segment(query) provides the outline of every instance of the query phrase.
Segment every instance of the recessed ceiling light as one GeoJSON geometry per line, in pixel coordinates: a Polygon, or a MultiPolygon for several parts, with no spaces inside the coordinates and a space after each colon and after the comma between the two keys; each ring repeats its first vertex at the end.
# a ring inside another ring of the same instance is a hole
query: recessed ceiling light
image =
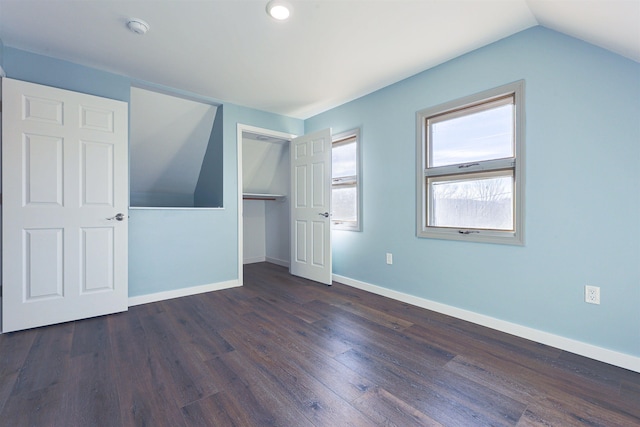
{"type": "Polygon", "coordinates": [[[277,20],[282,21],[287,20],[290,16],[292,8],[290,4],[285,1],[279,0],[271,0],[267,5],[266,10],[269,16],[277,20]]]}
{"type": "Polygon", "coordinates": [[[133,18],[128,21],[127,25],[130,30],[135,33],[140,35],[144,35],[150,28],[149,24],[142,20],[137,18],[133,18]]]}

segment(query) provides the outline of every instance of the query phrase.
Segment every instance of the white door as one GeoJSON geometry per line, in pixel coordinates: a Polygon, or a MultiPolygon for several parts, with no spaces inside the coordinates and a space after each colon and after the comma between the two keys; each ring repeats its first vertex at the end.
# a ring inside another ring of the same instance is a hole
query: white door
{"type": "Polygon", "coordinates": [[[290,147],[291,159],[291,261],[290,270],[292,274],[330,285],[332,280],[331,236],[330,229],[331,195],[331,131],[328,129],[293,139],[290,147]]]}
{"type": "Polygon", "coordinates": [[[2,82],[2,172],[3,220],[2,247],[3,267],[2,330],[6,332],[51,324],[127,310],[128,288],[127,276],[128,196],[128,108],[126,103],[5,78],[2,82]]]}

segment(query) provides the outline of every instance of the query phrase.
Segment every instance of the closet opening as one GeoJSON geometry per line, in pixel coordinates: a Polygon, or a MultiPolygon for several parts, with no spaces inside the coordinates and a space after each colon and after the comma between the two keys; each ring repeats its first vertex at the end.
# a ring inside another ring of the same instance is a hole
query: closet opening
{"type": "Polygon", "coordinates": [[[290,155],[289,148],[292,135],[239,124],[238,129],[238,154],[239,204],[239,277],[241,282],[243,265],[258,262],[268,262],[288,267],[290,263],[290,155]]]}

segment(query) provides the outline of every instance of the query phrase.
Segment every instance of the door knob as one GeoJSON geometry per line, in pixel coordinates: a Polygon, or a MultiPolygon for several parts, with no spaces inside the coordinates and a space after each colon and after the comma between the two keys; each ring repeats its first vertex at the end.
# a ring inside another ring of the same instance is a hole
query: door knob
{"type": "Polygon", "coordinates": [[[326,218],[330,217],[329,216],[329,213],[327,212],[323,212],[325,213],[319,213],[317,214],[326,218]]]}
{"type": "Polygon", "coordinates": [[[114,220],[114,219],[118,221],[123,221],[125,217],[126,216],[122,213],[119,213],[115,215],[115,216],[107,218],[107,220],[114,220]]]}

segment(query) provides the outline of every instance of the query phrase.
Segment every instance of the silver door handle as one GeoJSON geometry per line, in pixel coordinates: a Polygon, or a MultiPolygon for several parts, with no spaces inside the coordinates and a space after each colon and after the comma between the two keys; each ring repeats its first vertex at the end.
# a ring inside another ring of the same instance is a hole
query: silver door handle
{"type": "Polygon", "coordinates": [[[119,213],[112,217],[106,218],[108,220],[114,220],[114,219],[118,221],[123,221],[125,217],[126,216],[122,213],[119,213]]]}
{"type": "Polygon", "coordinates": [[[323,212],[325,213],[319,213],[317,214],[326,218],[330,217],[329,216],[329,213],[327,212],[323,212]]]}

